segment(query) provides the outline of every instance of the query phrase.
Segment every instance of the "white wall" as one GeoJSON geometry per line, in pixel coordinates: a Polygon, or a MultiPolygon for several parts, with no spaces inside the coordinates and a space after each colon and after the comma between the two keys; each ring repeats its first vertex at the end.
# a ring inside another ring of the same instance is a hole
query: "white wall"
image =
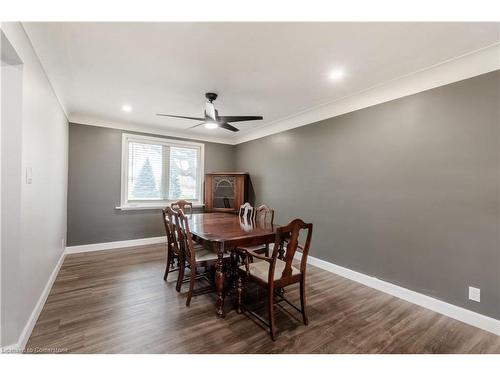
{"type": "MultiPolygon", "coordinates": [[[[4,278],[1,289],[12,291],[17,282],[17,304],[2,306],[2,313],[13,314],[17,317],[17,337],[4,335],[5,327],[2,327],[2,346],[21,344],[28,338],[33,324],[37,317],[36,313],[46,285],[63,253],[66,234],[67,157],[68,153],[68,121],[24,30],[20,23],[2,23],[2,30],[23,63],[22,75],[22,147],[16,151],[21,157],[21,196],[18,250],[19,268],[16,281],[4,278]],[[25,178],[26,168],[32,168],[32,184],[27,184],[25,178]]],[[[2,263],[2,270],[7,266],[2,263]]]]}
{"type": "Polygon", "coordinates": [[[22,163],[20,151],[22,147],[22,65],[15,65],[5,64],[2,52],[1,81],[2,99],[1,104],[2,108],[1,117],[2,121],[1,136],[1,193],[1,230],[2,234],[1,241],[2,247],[1,260],[3,268],[1,273],[2,283],[1,297],[2,305],[1,313],[2,334],[5,338],[12,337],[17,337],[17,318],[15,309],[6,309],[7,306],[17,306],[18,302],[17,298],[19,263],[19,247],[21,203],[21,167],[22,163]]]}

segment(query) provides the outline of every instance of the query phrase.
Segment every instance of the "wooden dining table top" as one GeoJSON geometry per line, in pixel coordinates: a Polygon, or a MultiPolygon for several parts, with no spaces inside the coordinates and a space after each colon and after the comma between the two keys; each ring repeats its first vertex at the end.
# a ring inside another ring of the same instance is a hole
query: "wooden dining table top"
{"type": "MultiPolygon", "coordinates": [[[[211,249],[217,254],[215,278],[216,293],[217,293],[215,308],[217,317],[224,317],[224,306],[226,278],[225,274],[224,255],[227,251],[232,251],[239,247],[267,244],[274,242],[278,226],[269,223],[249,222],[242,219],[239,215],[229,213],[215,212],[213,213],[194,213],[189,216],[189,228],[194,240],[205,247],[211,249]]],[[[231,255],[232,262],[236,261],[231,255]]],[[[232,265],[233,271],[236,266],[232,265]]],[[[282,245],[277,248],[282,249],[282,245]]]]}
{"type": "Polygon", "coordinates": [[[267,223],[248,223],[241,219],[238,214],[216,212],[214,213],[195,213],[189,216],[189,225],[191,233],[197,237],[206,241],[214,242],[243,241],[250,239],[256,239],[260,238],[268,240],[275,235],[278,225],[267,223]]]}

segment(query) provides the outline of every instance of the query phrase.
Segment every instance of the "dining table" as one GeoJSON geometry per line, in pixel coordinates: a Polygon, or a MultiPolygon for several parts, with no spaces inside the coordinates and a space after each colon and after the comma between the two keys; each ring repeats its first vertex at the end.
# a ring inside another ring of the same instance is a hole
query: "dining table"
{"type": "MultiPolygon", "coordinates": [[[[238,247],[245,247],[265,244],[274,243],[278,226],[275,224],[258,222],[245,220],[236,213],[216,212],[208,213],[194,213],[189,216],[189,228],[194,240],[209,249],[217,253],[217,258],[215,274],[216,302],[216,313],[218,317],[224,317],[224,308],[225,292],[227,288],[226,274],[224,268],[224,253],[232,253],[232,268],[236,268],[234,252],[238,247]]],[[[284,252],[282,244],[279,245],[280,258],[284,252]]]]}

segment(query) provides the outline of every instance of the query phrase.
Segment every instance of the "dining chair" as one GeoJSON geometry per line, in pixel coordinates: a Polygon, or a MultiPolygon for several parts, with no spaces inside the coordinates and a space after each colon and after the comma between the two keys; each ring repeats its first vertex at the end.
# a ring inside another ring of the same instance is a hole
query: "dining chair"
{"type": "MultiPolygon", "coordinates": [[[[269,208],[267,205],[264,204],[255,209],[254,218],[254,223],[261,226],[269,225],[273,225],[274,219],[274,209],[269,208]]],[[[267,256],[269,256],[269,245],[267,242],[266,244],[256,245],[257,246],[241,247],[240,249],[244,249],[260,254],[264,253],[267,256]]]]}
{"type": "Polygon", "coordinates": [[[166,281],[169,273],[172,272],[179,271],[176,287],[177,291],[181,290],[180,289],[180,284],[183,278],[183,270],[181,273],[181,267],[184,268],[184,262],[182,258],[182,254],[177,240],[174,217],[177,213],[170,207],[166,207],[166,208],[162,210],[163,220],[166,232],[167,238],[167,258],[165,271],[163,279],[166,281]],[[175,264],[175,261],[177,261],[177,268],[173,268],[175,264]]]}
{"type": "Polygon", "coordinates": [[[238,268],[237,295],[237,310],[240,314],[243,308],[263,323],[269,327],[272,340],[276,339],[274,315],[274,305],[284,301],[296,310],[301,313],[304,325],[309,324],[306,312],[306,306],[305,283],[307,259],[311,241],[313,227],[312,223],[306,223],[300,219],[295,219],[288,224],[277,229],[272,257],[268,257],[248,250],[237,250],[244,256],[244,264],[238,268]],[[268,291],[268,318],[267,322],[259,315],[245,307],[242,303],[242,296],[244,289],[244,282],[253,282],[268,291]],[[283,288],[296,283],[300,283],[300,297],[301,309],[297,307],[284,297],[283,288]],[[296,251],[302,252],[302,257],[299,269],[292,264],[296,251]],[[284,259],[279,259],[279,248],[285,240],[287,244],[284,259]],[[301,231],[305,231],[306,239],[303,246],[298,242],[301,231]],[[250,262],[250,258],[255,258],[262,261],[250,262]]]}
{"type": "Polygon", "coordinates": [[[250,203],[247,202],[240,206],[239,211],[239,215],[240,219],[241,219],[248,223],[252,223],[254,219],[254,214],[255,212],[254,207],[251,206],[250,203]]]}
{"type": "Polygon", "coordinates": [[[269,208],[266,204],[261,204],[255,211],[255,221],[261,224],[273,224],[274,220],[274,209],[269,208]]]}
{"type": "MultiPolygon", "coordinates": [[[[218,257],[216,253],[210,250],[203,248],[197,248],[190,232],[188,218],[184,213],[182,209],[181,209],[176,212],[175,218],[179,243],[183,254],[182,260],[186,261],[187,265],[190,269],[189,282],[189,289],[186,302],[186,306],[189,306],[193,295],[205,294],[214,290],[213,285],[194,291],[194,284],[196,279],[205,279],[211,283],[209,276],[208,267],[215,265],[217,261],[218,257]],[[205,267],[205,272],[199,272],[199,267],[205,267]]],[[[230,254],[224,254],[224,261],[228,261],[230,258],[230,254]]],[[[181,266],[182,275],[184,275],[183,267],[181,266]]]]}
{"type": "Polygon", "coordinates": [[[192,214],[193,212],[193,207],[192,202],[189,202],[185,200],[178,200],[178,201],[171,203],[171,208],[175,210],[182,209],[185,215],[187,212],[186,208],[189,208],[189,213],[192,214]]]}

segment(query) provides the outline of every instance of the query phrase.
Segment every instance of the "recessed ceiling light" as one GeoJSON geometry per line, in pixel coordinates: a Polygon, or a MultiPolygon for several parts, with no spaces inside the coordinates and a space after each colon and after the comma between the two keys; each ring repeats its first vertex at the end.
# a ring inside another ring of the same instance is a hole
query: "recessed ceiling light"
{"type": "Polygon", "coordinates": [[[218,127],[218,124],[214,122],[208,122],[204,124],[205,128],[210,129],[214,129],[218,127]]]}
{"type": "Polygon", "coordinates": [[[132,111],[132,107],[129,105],[122,105],[122,110],[125,112],[130,112],[132,111]]]}
{"type": "Polygon", "coordinates": [[[330,72],[329,77],[330,79],[335,81],[339,80],[343,78],[345,74],[343,70],[341,69],[335,69],[330,72]]]}

